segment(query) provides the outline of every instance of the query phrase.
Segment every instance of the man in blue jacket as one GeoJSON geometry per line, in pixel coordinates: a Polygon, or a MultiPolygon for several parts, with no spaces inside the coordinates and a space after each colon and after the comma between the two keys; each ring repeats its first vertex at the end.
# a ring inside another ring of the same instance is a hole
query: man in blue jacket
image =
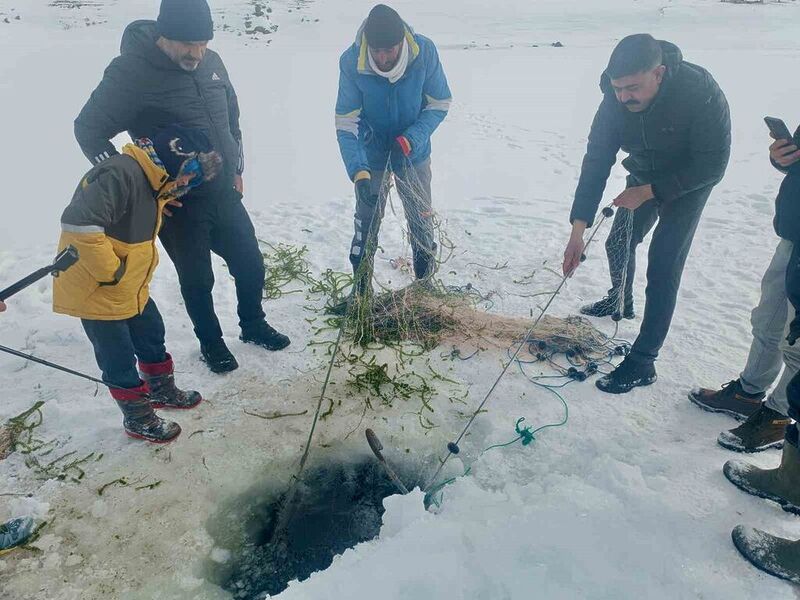
{"type": "MultiPolygon", "coordinates": [[[[340,60],[340,78],[336,110],[336,127],[339,146],[349,177],[355,184],[356,197],[355,232],[350,252],[350,260],[355,273],[359,272],[373,216],[388,192],[388,186],[382,186],[386,170],[392,170],[404,207],[411,240],[415,274],[418,279],[429,277],[435,269],[435,247],[431,206],[431,135],[447,114],[451,100],[451,94],[435,46],[431,40],[414,32],[392,8],[377,4],[359,30],[354,44],[344,52],[340,60]]],[[[355,281],[354,291],[364,291],[369,281],[355,281]]]]}

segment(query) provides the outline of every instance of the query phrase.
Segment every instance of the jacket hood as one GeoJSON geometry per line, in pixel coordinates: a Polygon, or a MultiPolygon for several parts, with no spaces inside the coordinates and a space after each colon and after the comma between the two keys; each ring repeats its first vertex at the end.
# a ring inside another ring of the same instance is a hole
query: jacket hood
{"type": "MultiPolygon", "coordinates": [[[[678,46],[668,41],[659,40],[662,50],[663,57],[662,64],[667,67],[664,82],[672,77],[680,65],[683,61],[682,53],[678,46]]],[[[611,85],[610,78],[605,71],[601,74],[600,85],[601,90],[604,94],[613,93],[613,89],[611,85]]]]}
{"type": "Polygon", "coordinates": [[[123,32],[120,48],[120,55],[138,56],[144,58],[155,66],[168,69],[181,69],[155,45],[159,36],[156,21],[152,20],[138,20],[129,24],[123,32]]]}
{"type": "MultiPolygon", "coordinates": [[[[366,22],[365,18],[357,33],[354,45],[357,51],[357,71],[362,74],[375,74],[370,66],[367,54],[368,49],[365,32],[366,22]]],[[[420,53],[420,48],[415,36],[413,29],[404,21],[405,37],[409,47],[409,66],[414,62],[420,53]]]]}
{"type": "Polygon", "coordinates": [[[169,176],[166,170],[162,167],[154,163],[146,152],[134,144],[126,144],[122,149],[122,153],[131,157],[140,165],[154,191],[160,191],[162,196],[169,191],[166,188],[162,190],[169,180],[169,176]]]}

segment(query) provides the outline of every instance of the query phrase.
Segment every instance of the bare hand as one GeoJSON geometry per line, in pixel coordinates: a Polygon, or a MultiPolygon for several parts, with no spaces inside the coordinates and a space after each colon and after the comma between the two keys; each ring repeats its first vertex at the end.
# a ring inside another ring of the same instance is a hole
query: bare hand
{"type": "Polygon", "coordinates": [[[769,148],[770,152],[770,158],[777,164],[785,168],[790,166],[800,160],[800,151],[792,140],[777,140],[771,144],[769,148]]]}
{"type": "Polygon", "coordinates": [[[644,185],[642,186],[630,187],[623,191],[613,202],[614,206],[635,210],[641,206],[645,202],[653,198],[654,196],[651,185],[644,185]]]}
{"type": "Polygon", "coordinates": [[[563,274],[566,276],[571,276],[580,264],[585,246],[582,236],[578,236],[572,235],[570,238],[564,253],[564,261],[562,267],[563,274]]]}
{"type": "Polygon", "coordinates": [[[174,213],[168,209],[167,206],[173,206],[177,208],[181,208],[183,206],[182,202],[175,199],[172,199],[167,202],[163,208],[163,212],[165,216],[172,217],[174,213]]]}
{"type": "Polygon", "coordinates": [[[243,180],[242,176],[238,174],[234,176],[233,187],[239,194],[243,195],[244,193],[243,180]]]}
{"type": "Polygon", "coordinates": [[[5,303],[2,301],[0,301],[0,312],[4,312],[6,309],[7,308],[5,303]]]}

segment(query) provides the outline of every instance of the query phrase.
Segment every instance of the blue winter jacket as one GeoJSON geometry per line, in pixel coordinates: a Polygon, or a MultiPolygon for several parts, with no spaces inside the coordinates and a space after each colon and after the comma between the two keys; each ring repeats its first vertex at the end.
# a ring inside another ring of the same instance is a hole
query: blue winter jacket
{"type": "Polygon", "coordinates": [[[430,136],[446,116],[451,100],[451,94],[435,46],[431,40],[416,33],[406,24],[406,40],[409,46],[409,63],[402,78],[393,84],[387,79],[375,73],[369,65],[367,44],[362,24],[354,44],[344,52],[340,59],[340,77],[335,119],[339,147],[349,176],[352,180],[359,171],[384,170],[396,136],[404,135],[409,141],[412,149],[410,159],[412,164],[417,164],[429,158],[431,151],[430,136]]]}

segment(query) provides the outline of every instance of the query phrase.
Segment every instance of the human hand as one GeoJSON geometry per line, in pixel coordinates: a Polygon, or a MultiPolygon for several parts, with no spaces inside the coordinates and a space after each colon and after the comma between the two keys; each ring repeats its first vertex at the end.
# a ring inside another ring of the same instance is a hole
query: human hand
{"type": "Polygon", "coordinates": [[[564,259],[562,269],[564,276],[571,276],[580,264],[585,247],[583,239],[582,232],[578,233],[574,231],[570,237],[564,253],[564,259]]]}
{"type": "Polygon", "coordinates": [[[394,149],[399,152],[404,156],[408,158],[412,151],[411,143],[406,137],[401,135],[395,138],[394,149]]]}
{"type": "Polygon", "coordinates": [[[614,206],[626,208],[631,210],[635,210],[640,207],[643,203],[655,197],[654,196],[651,185],[645,185],[626,188],[613,202],[614,206]]]}
{"type": "Polygon", "coordinates": [[[174,213],[166,207],[169,206],[173,206],[179,208],[183,207],[183,203],[175,199],[172,199],[167,202],[163,208],[163,212],[165,216],[172,217],[174,213]]]}
{"type": "Polygon", "coordinates": [[[773,142],[769,147],[771,160],[780,166],[785,168],[790,166],[800,160],[800,151],[792,140],[781,139],[773,142]]]}
{"type": "Polygon", "coordinates": [[[233,185],[234,188],[239,194],[244,195],[243,178],[239,173],[234,176],[233,185]]]}
{"type": "Polygon", "coordinates": [[[2,301],[0,301],[0,312],[4,312],[5,311],[7,307],[5,303],[2,301]]]}

